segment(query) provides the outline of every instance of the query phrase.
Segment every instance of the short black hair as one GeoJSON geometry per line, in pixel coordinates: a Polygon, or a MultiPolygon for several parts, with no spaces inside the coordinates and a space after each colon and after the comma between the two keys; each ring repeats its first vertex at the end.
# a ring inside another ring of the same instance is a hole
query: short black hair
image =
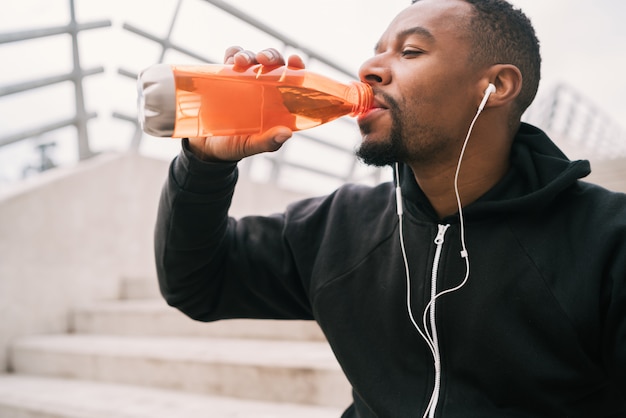
{"type": "MultiPolygon", "coordinates": [[[[516,102],[517,112],[513,117],[519,118],[532,102],[536,96],[541,76],[541,59],[539,42],[530,19],[521,11],[505,0],[461,0],[473,5],[474,13],[469,29],[473,50],[471,55],[473,63],[482,65],[511,64],[516,66],[522,74],[523,80],[522,88],[516,102]]],[[[421,0],[412,0],[413,4],[421,0]]]]}

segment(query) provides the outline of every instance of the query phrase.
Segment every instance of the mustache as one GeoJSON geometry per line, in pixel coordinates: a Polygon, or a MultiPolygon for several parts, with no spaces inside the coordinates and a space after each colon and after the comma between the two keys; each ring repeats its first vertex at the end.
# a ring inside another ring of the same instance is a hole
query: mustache
{"type": "Polygon", "coordinates": [[[374,96],[381,99],[377,99],[382,103],[389,109],[395,112],[398,112],[400,108],[398,104],[398,101],[396,100],[390,95],[386,93],[376,89],[373,89],[374,96]]]}
{"type": "Polygon", "coordinates": [[[375,98],[389,110],[392,118],[397,124],[403,112],[397,100],[392,96],[387,93],[374,88],[373,91],[375,98]]]}

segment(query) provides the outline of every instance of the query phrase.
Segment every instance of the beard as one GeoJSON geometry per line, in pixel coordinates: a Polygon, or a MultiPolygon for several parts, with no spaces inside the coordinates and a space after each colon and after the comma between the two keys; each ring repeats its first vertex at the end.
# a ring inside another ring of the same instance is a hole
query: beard
{"type": "Polygon", "coordinates": [[[370,126],[366,124],[360,127],[364,139],[355,153],[358,159],[364,163],[371,166],[382,167],[393,164],[403,159],[406,154],[406,151],[403,140],[403,132],[400,107],[394,99],[386,95],[382,94],[388,106],[392,119],[391,130],[387,139],[376,141],[372,140],[368,141],[367,136],[371,131],[370,126]]]}
{"type": "Polygon", "coordinates": [[[355,152],[357,158],[367,165],[381,167],[392,165],[397,162],[420,164],[427,164],[439,160],[447,155],[446,148],[455,142],[454,139],[435,127],[421,122],[416,115],[409,115],[404,109],[415,109],[419,107],[419,103],[413,100],[400,106],[396,100],[386,94],[380,93],[388,107],[392,122],[388,138],[367,139],[372,129],[367,123],[360,127],[363,136],[363,140],[355,152]]]}

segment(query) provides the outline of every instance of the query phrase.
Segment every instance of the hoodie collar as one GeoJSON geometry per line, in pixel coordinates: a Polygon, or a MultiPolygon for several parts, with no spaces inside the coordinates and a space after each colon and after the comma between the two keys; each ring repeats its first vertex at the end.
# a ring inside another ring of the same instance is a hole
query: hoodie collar
{"type": "MultiPolygon", "coordinates": [[[[539,211],[549,204],[562,192],[590,173],[590,163],[585,160],[570,161],[542,130],[523,122],[514,139],[511,152],[511,166],[507,174],[491,189],[476,201],[464,208],[464,214],[469,218],[475,219],[500,214],[522,211],[539,211]]],[[[429,201],[416,182],[409,166],[403,166],[401,183],[405,202],[408,211],[418,218],[426,217],[431,220],[439,220],[429,201]]],[[[445,221],[456,222],[458,215],[454,215],[445,221]]]]}

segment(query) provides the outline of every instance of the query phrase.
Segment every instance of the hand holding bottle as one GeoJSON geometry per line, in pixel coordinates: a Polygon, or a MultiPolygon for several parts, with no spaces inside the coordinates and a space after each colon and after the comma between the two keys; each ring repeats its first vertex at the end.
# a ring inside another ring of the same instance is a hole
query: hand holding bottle
{"type": "MultiPolygon", "coordinates": [[[[199,158],[209,161],[236,161],[252,155],[267,152],[277,151],[292,135],[291,129],[283,126],[276,126],[260,134],[236,136],[221,136],[189,138],[190,149],[199,158]]],[[[225,53],[224,60],[225,64],[231,64],[238,68],[245,69],[254,65],[260,64],[270,67],[286,65],[282,55],[276,49],[267,49],[255,54],[254,52],[245,50],[239,47],[229,47],[225,53]]],[[[301,58],[295,55],[288,58],[288,66],[296,68],[304,68],[305,66],[301,58]]]]}

